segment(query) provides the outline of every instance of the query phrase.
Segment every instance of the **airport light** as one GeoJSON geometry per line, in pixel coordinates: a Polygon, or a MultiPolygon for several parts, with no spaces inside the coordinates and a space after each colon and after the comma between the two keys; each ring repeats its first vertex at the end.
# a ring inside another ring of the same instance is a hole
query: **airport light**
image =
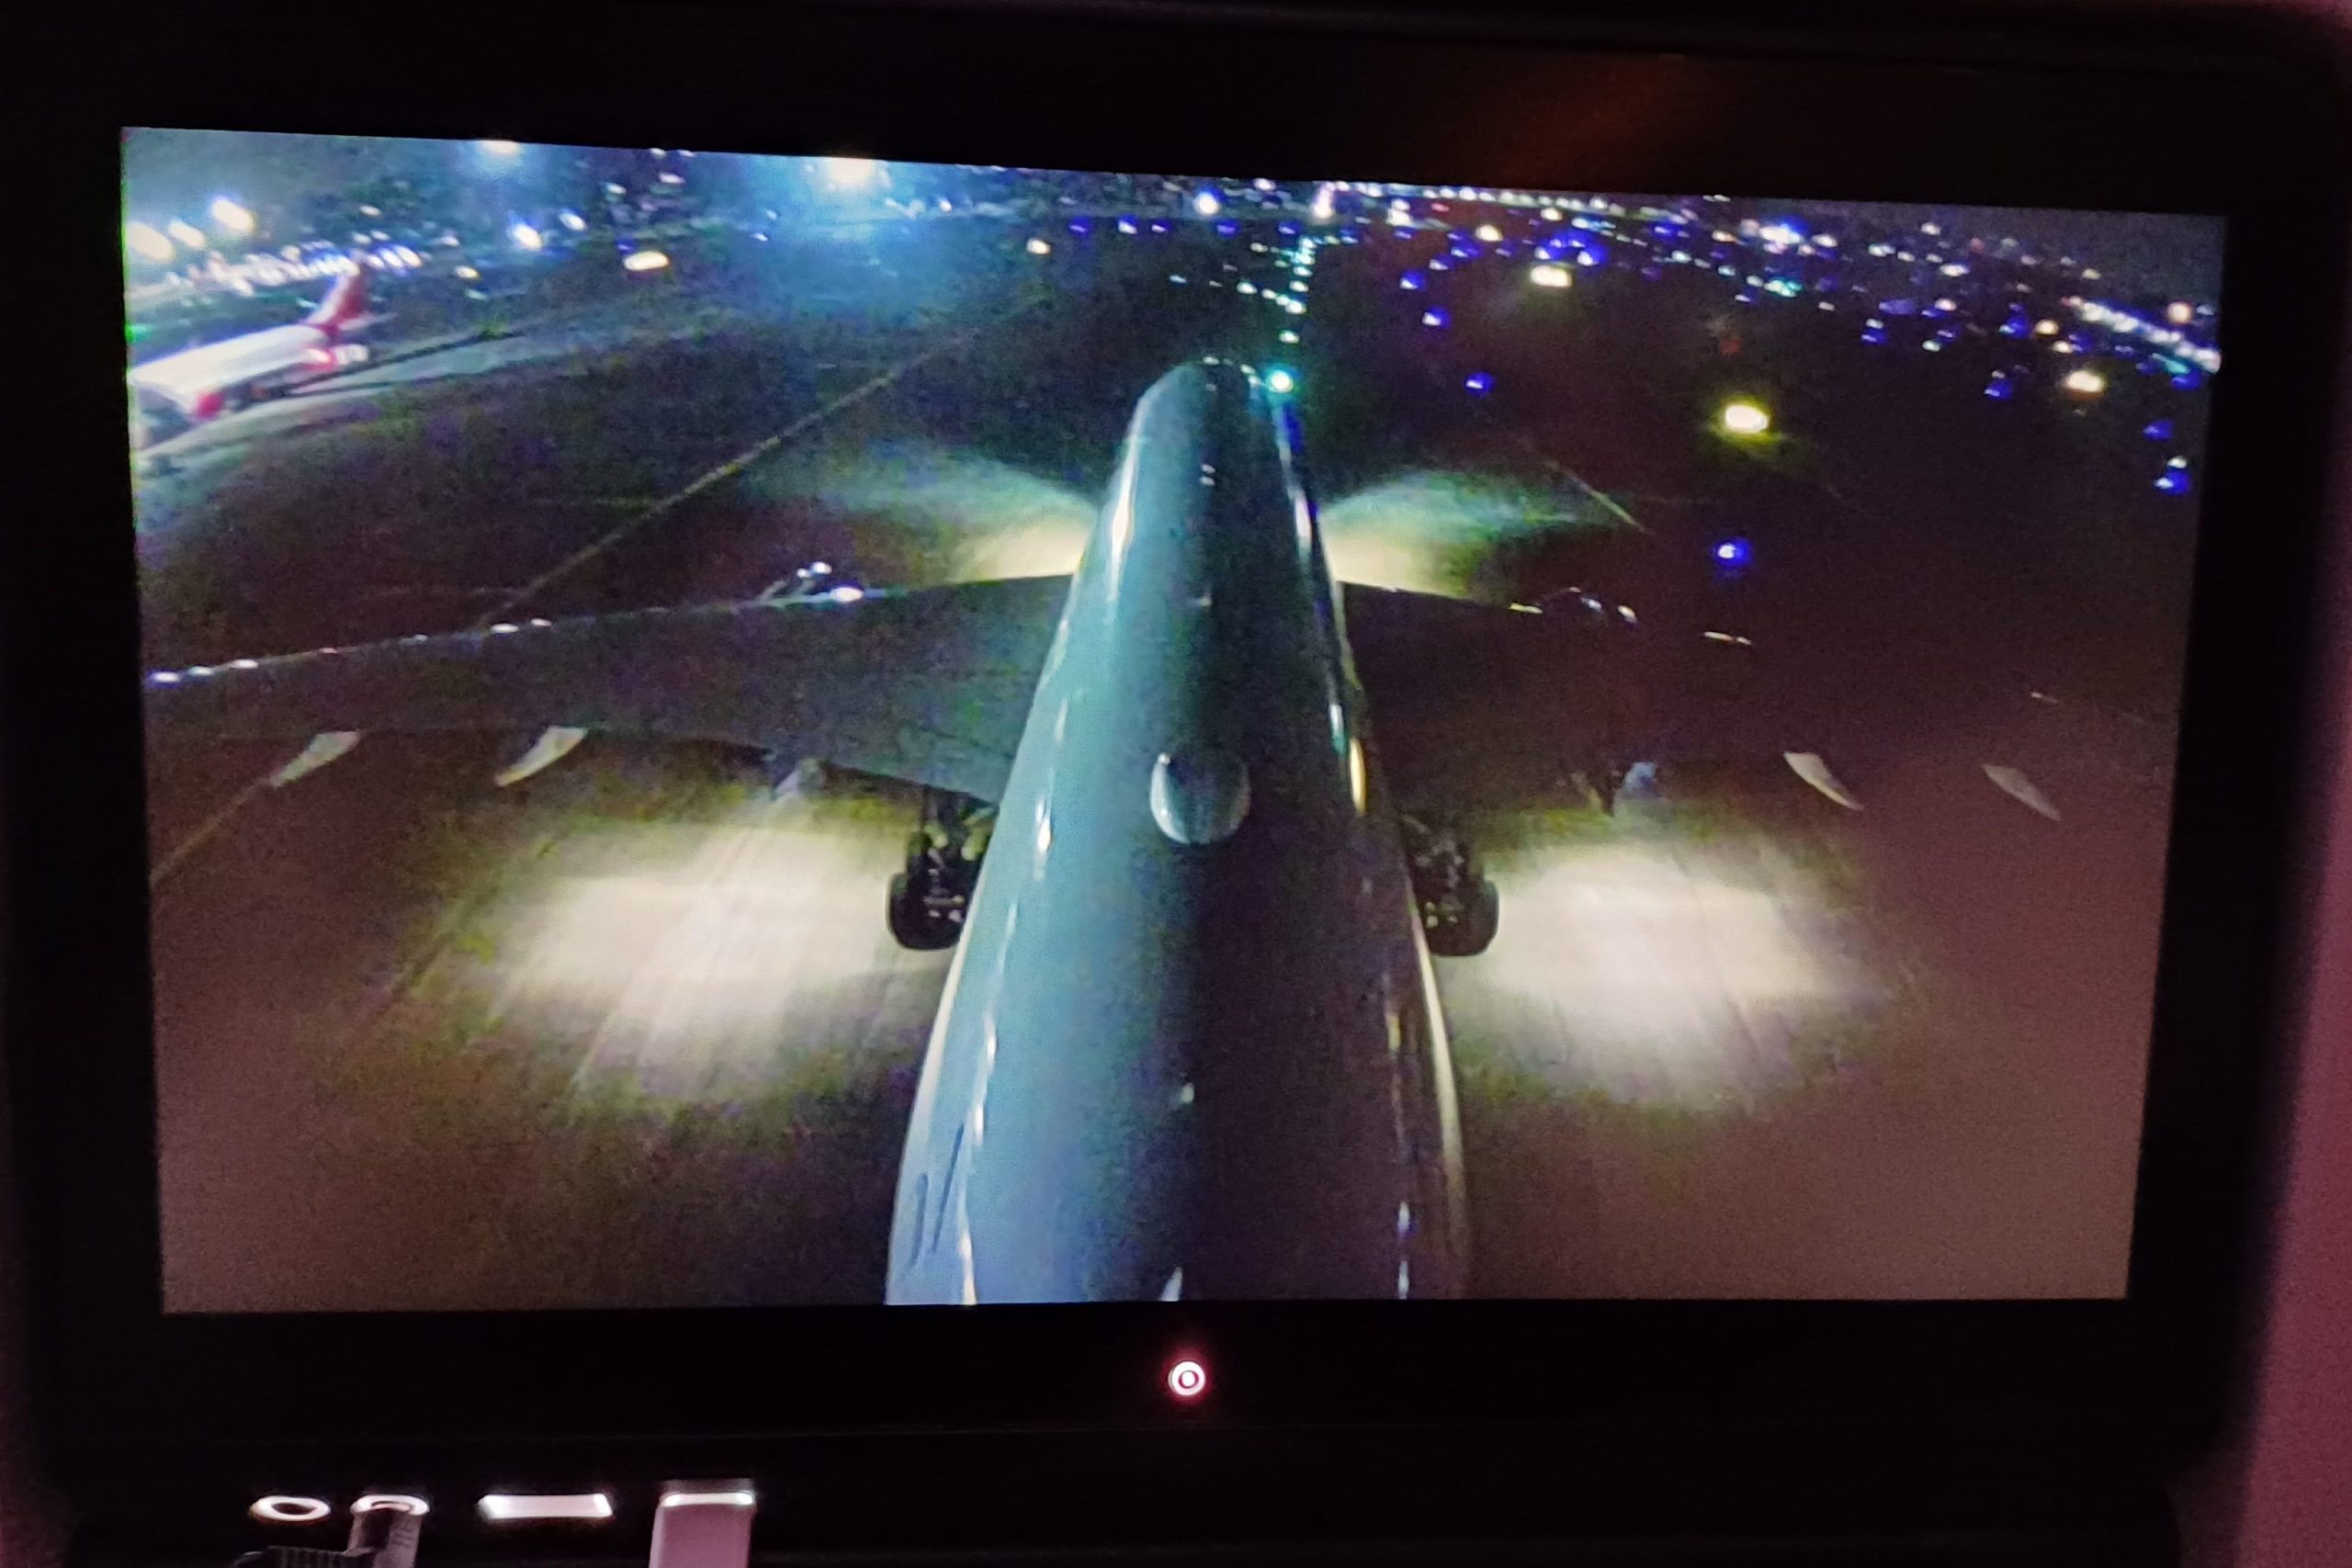
{"type": "Polygon", "coordinates": [[[1203,218],[1215,217],[1222,209],[1222,200],[1214,191],[1204,189],[1195,194],[1192,200],[1193,209],[1203,218]]]}
{"type": "Polygon", "coordinates": [[[632,252],[624,257],[623,264],[626,270],[634,273],[650,272],[670,266],[670,258],[662,251],[650,249],[632,252]]]}
{"type": "Polygon", "coordinates": [[[2194,320],[2195,312],[2194,307],[2186,301],[2175,301],[2168,305],[2165,311],[2166,319],[2176,325],[2188,325],[2194,320]]]}
{"type": "Polygon", "coordinates": [[[1530,269],[1529,279],[1532,284],[1540,288],[1559,289],[1572,287],[1572,276],[1566,266],[1552,263],[1538,264],[1530,269]]]}
{"type": "Polygon", "coordinates": [[[540,231],[528,222],[518,220],[509,227],[509,237],[517,247],[528,252],[537,252],[543,248],[544,239],[540,231]]]}
{"type": "Polygon", "coordinates": [[[1329,222],[1335,212],[1332,187],[1327,185],[1318,188],[1310,207],[1310,216],[1316,222],[1329,222]]]}
{"type": "Polygon", "coordinates": [[[2107,378],[2100,373],[2086,367],[2071,371],[2062,381],[2062,386],[2069,392],[2086,397],[2101,395],[2107,389],[2107,378]]]}
{"type": "Polygon", "coordinates": [[[1474,231],[1475,237],[1482,243],[1490,244],[1499,243],[1502,238],[1502,233],[1497,226],[1490,223],[1481,225],[1474,231]]]}
{"type": "Polygon", "coordinates": [[[1751,548],[1747,540],[1743,537],[1734,537],[1720,542],[1713,547],[1713,556],[1717,562],[1727,567],[1736,567],[1746,564],[1750,558],[1751,548]]]}
{"type": "Polygon", "coordinates": [[[190,250],[202,250],[206,248],[206,238],[200,230],[183,220],[175,219],[167,226],[167,231],[173,241],[190,250]]]}
{"type": "Polygon", "coordinates": [[[1736,400],[1724,405],[1720,415],[1721,427],[1726,434],[1740,437],[1754,437],[1762,435],[1770,430],[1771,422],[1768,412],[1758,403],[1746,400],[1736,400]]]}
{"type": "Polygon", "coordinates": [[[559,213],[559,220],[565,228],[575,232],[584,231],[586,226],[585,221],[579,214],[567,209],[559,213]]]}
{"type": "Polygon", "coordinates": [[[251,234],[256,227],[255,216],[247,209],[226,195],[215,197],[208,209],[213,220],[224,232],[240,236],[251,234]]]}
{"type": "Polygon", "coordinates": [[[2032,330],[2035,336],[2055,336],[2061,329],[2059,322],[2053,319],[2045,318],[2036,322],[2032,330]]]}
{"type": "Polygon", "coordinates": [[[168,262],[175,253],[175,248],[171,239],[162,231],[142,221],[133,221],[124,225],[124,241],[126,247],[146,260],[158,263],[168,262]]]}
{"type": "Polygon", "coordinates": [[[1297,344],[1300,340],[1299,335],[1295,330],[1283,329],[1278,335],[1278,341],[1285,344],[1297,344]]]}
{"type": "Polygon", "coordinates": [[[1043,238],[1032,237],[1026,243],[1024,248],[1030,255],[1042,256],[1050,254],[1052,247],[1051,243],[1043,238]]]}
{"type": "Polygon", "coordinates": [[[1265,379],[1269,389],[1275,393],[1286,395],[1295,390],[1297,383],[1295,375],[1286,369],[1277,367],[1271,370],[1265,379]]]}
{"type": "Polygon", "coordinates": [[[514,141],[500,139],[481,139],[476,143],[484,153],[500,158],[510,158],[519,155],[522,144],[514,141]]]}

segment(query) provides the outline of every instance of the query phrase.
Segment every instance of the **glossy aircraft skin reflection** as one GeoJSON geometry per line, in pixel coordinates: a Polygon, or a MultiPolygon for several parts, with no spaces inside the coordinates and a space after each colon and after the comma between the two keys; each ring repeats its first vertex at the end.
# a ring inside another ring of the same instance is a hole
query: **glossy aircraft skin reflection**
{"type": "Polygon", "coordinates": [[[1242,368],[1209,361],[1172,370],[1138,402],[1107,502],[1077,571],[1013,765],[923,1068],[897,1193],[888,1294],[897,1303],[1454,1294],[1465,1270],[1459,1143],[1447,1043],[1422,933],[1287,411],[1242,368]]]}

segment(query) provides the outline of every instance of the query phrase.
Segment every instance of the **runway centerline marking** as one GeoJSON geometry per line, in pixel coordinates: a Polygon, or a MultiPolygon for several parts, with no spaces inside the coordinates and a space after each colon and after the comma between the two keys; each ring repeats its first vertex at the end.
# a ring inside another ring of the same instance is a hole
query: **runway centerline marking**
{"type": "MultiPolygon", "coordinates": [[[[895,384],[901,378],[937,358],[964,348],[987,333],[1024,316],[1037,302],[1034,299],[983,326],[969,329],[899,363],[797,419],[734,457],[704,472],[680,489],[654,502],[492,604],[466,630],[482,631],[534,596],[616,546],[640,528],[717,485],[729,479],[808,430],[895,384]]],[[[150,891],[155,891],[251,802],[270,791],[275,766],[247,783],[162,857],[150,871],[150,891]]]]}

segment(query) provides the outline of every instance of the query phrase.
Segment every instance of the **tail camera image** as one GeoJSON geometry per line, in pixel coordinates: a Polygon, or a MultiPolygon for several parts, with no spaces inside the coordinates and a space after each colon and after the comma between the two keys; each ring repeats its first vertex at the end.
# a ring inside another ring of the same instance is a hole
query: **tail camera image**
{"type": "Polygon", "coordinates": [[[2114,1298],[2126,1282],[2201,452],[2219,353],[2220,222],[2190,217],[1259,177],[1144,175],[647,149],[137,130],[124,141],[126,380],[142,619],[165,1305],[198,1313],[1327,1298],[2114,1298]]]}

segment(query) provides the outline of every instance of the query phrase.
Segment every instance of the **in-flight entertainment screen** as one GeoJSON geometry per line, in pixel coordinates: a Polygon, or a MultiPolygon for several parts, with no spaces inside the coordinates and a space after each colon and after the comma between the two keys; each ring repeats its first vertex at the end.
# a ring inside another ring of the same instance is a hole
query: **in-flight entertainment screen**
{"type": "Polygon", "coordinates": [[[2193,216],[1385,183],[1379,169],[1182,177],[718,152],[140,129],[124,138],[125,317],[143,652],[164,1304],[178,1313],[1363,1298],[2119,1298],[2126,1287],[2203,438],[2217,369],[2222,223],[2193,216]]]}

